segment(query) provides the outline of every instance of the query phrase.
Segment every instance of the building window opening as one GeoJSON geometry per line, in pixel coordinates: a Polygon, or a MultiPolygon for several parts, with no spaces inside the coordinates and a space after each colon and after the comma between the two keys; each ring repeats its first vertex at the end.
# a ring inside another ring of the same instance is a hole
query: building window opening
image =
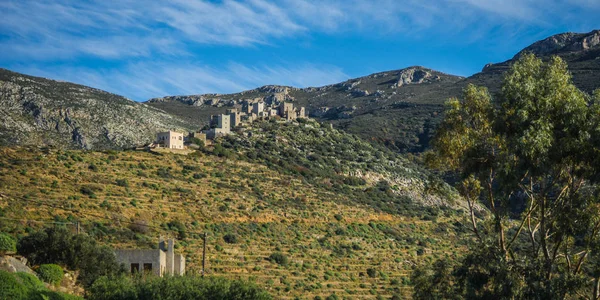
{"type": "Polygon", "coordinates": [[[151,273],[152,271],[152,263],[144,263],[143,266],[144,273],[151,273]]]}
{"type": "Polygon", "coordinates": [[[139,272],[139,264],[137,263],[132,263],[131,266],[131,273],[134,274],[139,272]]]}

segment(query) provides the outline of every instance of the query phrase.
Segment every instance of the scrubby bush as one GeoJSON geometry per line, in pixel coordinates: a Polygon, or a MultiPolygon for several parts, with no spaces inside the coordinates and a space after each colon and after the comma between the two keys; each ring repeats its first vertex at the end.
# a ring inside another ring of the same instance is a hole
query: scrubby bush
{"type": "Polygon", "coordinates": [[[272,298],[269,294],[254,284],[249,282],[237,280],[232,280],[219,277],[211,277],[205,278],[194,276],[179,276],[177,277],[153,277],[145,278],[117,277],[113,278],[107,277],[103,277],[97,280],[88,290],[88,299],[95,300],[118,300],[141,299],[165,299],[176,300],[199,299],[228,299],[251,300],[268,300],[272,298]]]}
{"type": "Polygon", "coordinates": [[[170,230],[172,230],[177,231],[178,235],[178,238],[182,240],[187,238],[187,234],[185,225],[180,221],[178,220],[173,220],[169,222],[168,221],[167,225],[170,230]]]}
{"type": "Polygon", "coordinates": [[[14,273],[14,274],[17,278],[27,289],[32,290],[41,290],[45,289],[45,285],[41,282],[39,278],[32,274],[24,272],[16,272],[18,273],[14,273]]]}
{"type": "Polygon", "coordinates": [[[45,286],[36,276],[23,272],[11,273],[0,270],[0,299],[21,300],[83,300],[80,297],[48,290],[45,286]]]}
{"type": "Polygon", "coordinates": [[[13,299],[17,300],[21,299],[25,299],[27,292],[27,290],[24,285],[19,282],[12,274],[2,270],[0,270],[0,299],[13,299]]]}
{"type": "Polygon", "coordinates": [[[280,265],[285,266],[288,264],[288,257],[283,254],[279,252],[273,252],[268,258],[269,261],[274,262],[280,265]]]}
{"type": "Polygon", "coordinates": [[[377,272],[376,270],[372,268],[368,268],[366,271],[368,276],[372,278],[373,278],[377,276],[377,272]]]}
{"type": "Polygon", "coordinates": [[[225,242],[230,244],[234,244],[238,242],[237,237],[235,234],[230,233],[223,235],[223,238],[225,242]]]}
{"type": "Polygon", "coordinates": [[[126,187],[130,186],[129,185],[129,183],[127,179],[117,179],[115,182],[117,186],[126,187]]]}
{"type": "Polygon", "coordinates": [[[59,266],[55,264],[42,264],[36,271],[40,279],[48,283],[58,285],[61,283],[63,276],[63,269],[59,266]]]}
{"type": "Polygon", "coordinates": [[[99,246],[94,239],[84,234],[74,234],[63,228],[58,227],[56,228],[49,228],[35,232],[20,239],[17,245],[17,252],[22,255],[28,258],[29,262],[35,265],[54,263],[63,265],[70,269],[79,271],[78,281],[86,287],[91,285],[99,276],[106,275],[117,274],[123,271],[117,262],[113,251],[106,247],[99,246]]]}
{"type": "Polygon", "coordinates": [[[12,253],[16,252],[16,241],[13,237],[9,235],[4,233],[0,233],[0,255],[3,255],[8,253],[12,253]]]}

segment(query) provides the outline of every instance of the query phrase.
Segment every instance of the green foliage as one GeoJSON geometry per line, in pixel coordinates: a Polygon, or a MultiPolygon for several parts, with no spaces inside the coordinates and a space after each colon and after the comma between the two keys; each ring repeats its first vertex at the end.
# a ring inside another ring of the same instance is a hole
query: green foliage
{"type": "Polygon", "coordinates": [[[169,222],[168,221],[167,225],[170,230],[173,230],[178,232],[178,238],[182,240],[186,238],[187,238],[187,234],[185,225],[180,221],[178,220],[173,220],[169,222]]]}
{"type": "Polygon", "coordinates": [[[252,283],[238,280],[231,280],[219,277],[209,277],[205,278],[193,276],[167,277],[151,277],[144,279],[139,278],[121,277],[111,278],[107,277],[103,277],[97,280],[88,290],[88,299],[95,300],[119,300],[142,299],[168,299],[172,300],[203,299],[214,299],[267,300],[272,298],[269,294],[252,283]]]}
{"type": "Polygon", "coordinates": [[[116,185],[123,187],[128,187],[129,185],[129,183],[127,179],[117,179],[115,183],[116,183],[116,185]]]}
{"type": "Polygon", "coordinates": [[[84,234],[75,235],[63,228],[47,228],[33,233],[20,239],[17,245],[17,252],[21,255],[26,256],[31,264],[38,265],[52,263],[64,265],[70,269],[79,271],[78,281],[85,286],[89,286],[99,277],[103,275],[118,274],[122,271],[112,250],[106,247],[99,246],[94,239],[84,234]]]}
{"type": "Polygon", "coordinates": [[[377,276],[377,271],[373,268],[367,268],[366,272],[369,277],[373,278],[377,276]]]}
{"type": "Polygon", "coordinates": [[[40,279],[48,283],[58,285],[60,284],[63,278],[63,269],[59,266],[55,264],[43,264],[39,266],[39,267],[36,271],[40,279]]]}
{"type": "Polygon", "coordinates": [[[432,297],[493,299],[519,299],[523,298],[552,299],[577,298],[581,295],[593,294],[597,299],[600,280],[600,217],[600,203],[598,182],[600,170],[597,157],[600,150],[600,115],[595,102],[571,83],[571,76],[564,61],[556,57],[545,63],[531,55],[523,55],[507,72],[498,101],[495,105],[486,89],[473,86],[466,87],[463,100],[452,99],[447,102],[448,110],[433,140],[434,150],[427,155],[427,161],[434,166],[460,173],[461,179],[459,191],[469,203],[471,228],[475,239],[467,254],[456,266],[439,260],[432,269],[416,271],[413,277],[415,299],[428,299],[432,297]],[[490,213],[477,218],[475,201],[485,206],[490,213]]]}
{"type": "Polygon", "coordinates": [[[0,232],[0,255],[2,255],[8,253],[12,253],[16,252],[16,240],[11,236],[7,234],[3,233],[0,232]]]}
{"type": "Polygon", "coordinates": [[[232,233],[228,233],[223,236],[223,240],[227,243],[232,244],[234,244],[238,242],[237,236],[236,235],[232,233]]]}
{"type": "Polygon", "coordinates": [[[285,266],[288,264],[288,257],[285,255],[279,252],[273,252],[268,258],[269,261],[276,263],[280,265],[285,266]]]}
{"type": "Polygon", "coordinates": [[[51,291],[47,289],[42,282],[33,275],[21,272],[11,273],[0,270],[0,299],[21,300],[42,300],[46,299],[51,300],[81,300],[81,298],[76,296],[51,291]]]}
{"type": "Polygon", "coordinates": [[[12,274],[2,270],[0,270],[0,299],[13,299],[17,300],[21,299],[25,299],[27,294],[27,290],[24,285],[21,284],[12,274]]]}
{"type": "Polygon", "coordinates": [[[18,278],[18,279],[27,289],[32,290],[43,290],[45,289],[45,285],[43,283],[39,278],[32,274],[24,272],[15,272],[17,273],[12,274],[18,278]]]}
{"type": "MultiPolygon", "coordinates": [[[[399,187],[390,183],[392,178],[406,178],[425,182],[430,176],[427,170],[384,147],[371,144],[353,135],[323,126],[316,122],[307,120],[304,124],[262,122],[256,121],[245,131],[253,133],[249,136],[229,135],[223,138],[215,149],[230,149],[246,160],[263,164],[284,174],[299,175],[314,185],[345,195],[348,202],[354,204],[368,205],[386,212],[405,215],[416,215],[422,212],[422,206],[416,204],[412,198],[422,193],[405,194],[403,189],[398,193],[399,187]],[[362,174],[373,173],[386,174],[385,179],[375,186],[368,185],[364,178],[352,175],[350,174],[362,174]]],[[[438,194],[438,190],[431,189],[431,195],[438,194]]],[[[416,184],[404,188],[410,189],[415,188],[416,184]]],[[[448,192],[440,196],[448,198],[448,192]]],[[[440,182],[442,186],[447,184],[440,182]]],[[[302,205],[300,201],[297,205],[302,205]]]]}

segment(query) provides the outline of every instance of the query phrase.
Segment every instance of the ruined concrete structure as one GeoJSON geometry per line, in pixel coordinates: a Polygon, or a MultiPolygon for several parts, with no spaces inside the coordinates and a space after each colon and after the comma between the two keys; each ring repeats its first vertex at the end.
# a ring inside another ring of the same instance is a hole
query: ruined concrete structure
{"type": "Polygon", "coordinates": [[[180,254],[175,254],[174,249],[174,240],[170,239],[166,241],[161,238],[158,245],[158,249],[143,249],[121,250],[115,250],[115,254],[118,262],[125,265],[125,268],[132,273],[148,272],[158,276],[162,276],[166,274],[175,275],[183,275],[185,272],[185,257],[180,254]]]}

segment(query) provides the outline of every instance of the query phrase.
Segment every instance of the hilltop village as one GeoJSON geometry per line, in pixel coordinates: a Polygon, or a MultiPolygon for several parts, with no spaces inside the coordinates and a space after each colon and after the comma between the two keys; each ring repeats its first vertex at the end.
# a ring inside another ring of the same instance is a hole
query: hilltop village
{"type": "Polygon", "coordinates": [[[294,107],[294,103],[286,102],[282,99],[273,99],[272,101],[266,102],[261,99],[257,99],[251,100],[243,100],[242,105],[233,108],[227,109],[225,114],[211,115],[208,126],[204,130],[197,132],[193,132],[186,135],[180,132],[174,131],[161,132],[157,134],[156,142],[150,145],[151,148],[186,149],[185,143],[192,139],[198,139],[205,145],[215,139],[229,134],[235,130],[240,129],[258,120],[269,120],[275,118],[290,121],[298,119],[307,118],[307,112],[305,107],[294,107]]]}

